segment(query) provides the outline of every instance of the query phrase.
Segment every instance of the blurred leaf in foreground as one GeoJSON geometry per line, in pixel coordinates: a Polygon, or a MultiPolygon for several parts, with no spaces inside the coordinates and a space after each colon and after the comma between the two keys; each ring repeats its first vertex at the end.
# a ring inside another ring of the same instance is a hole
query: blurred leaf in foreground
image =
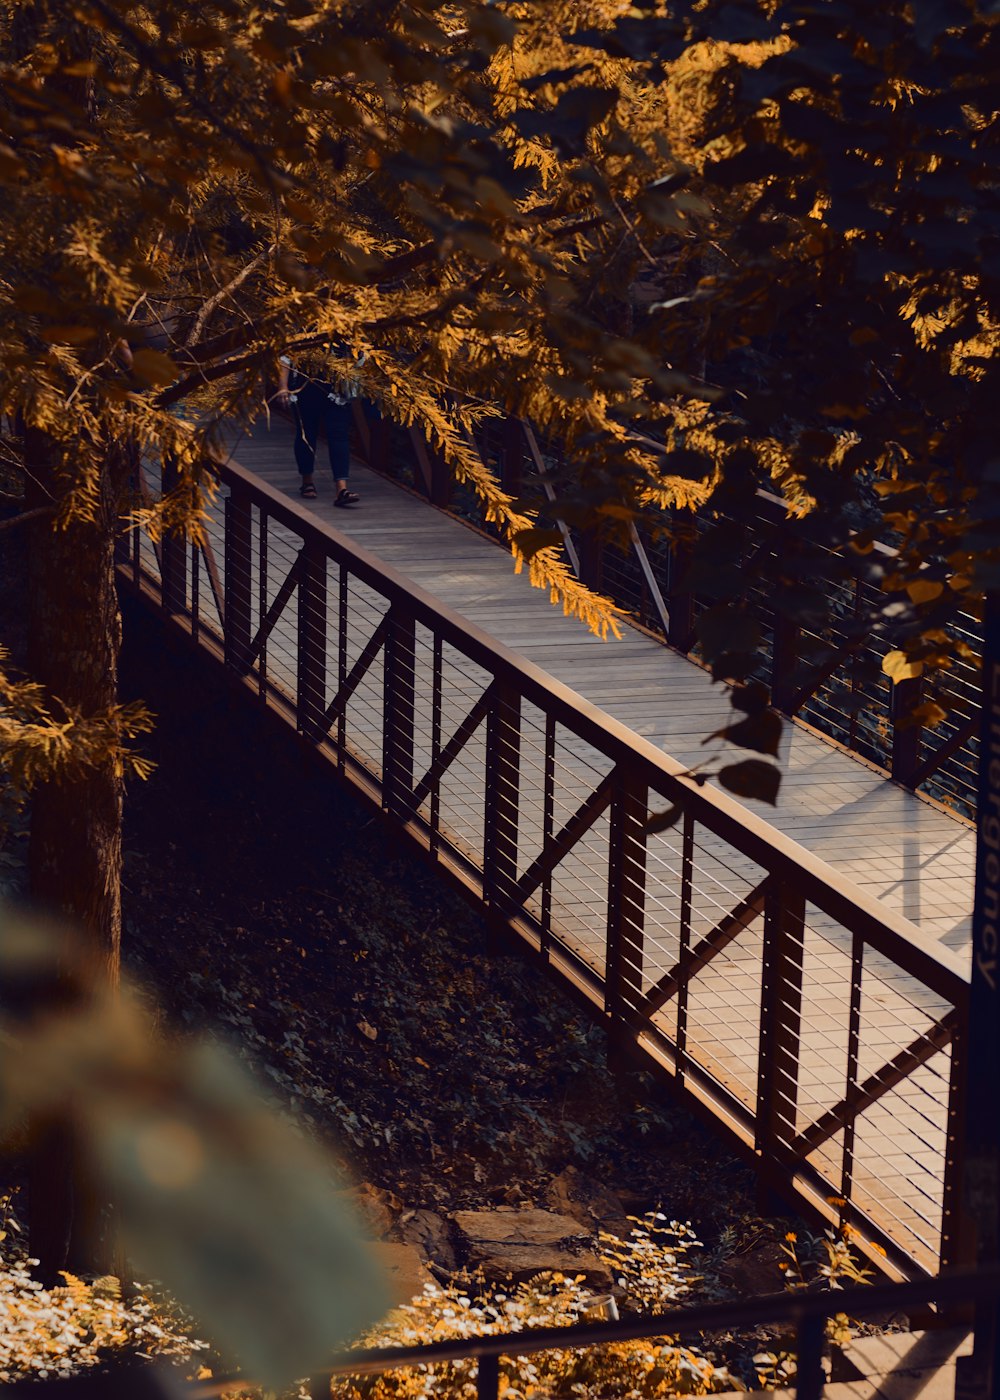
{"type": "Polygon", "coordinates": [[[28,1122],[66,1124],[106,1197],[114,1201],[126,1253],[140,1274],[158,1279],[196,1316],[216,1344],[251,1377],[275,1389],[330,1362],[332,1353],[381,1316],[389,1302],[382,1275],[346,1206],[331,1161],[292,1124],[265,1103],[234,1056],[209,1041],[169,1040],[154,1028],[148,1012],[129,988],[114,997],[88,978],[82,960],[53,978],[55,943],[8,919],[0,939],[0,963],[16,1012],[0,1028],[0,1124],[7,1132],[28,1122]]]}

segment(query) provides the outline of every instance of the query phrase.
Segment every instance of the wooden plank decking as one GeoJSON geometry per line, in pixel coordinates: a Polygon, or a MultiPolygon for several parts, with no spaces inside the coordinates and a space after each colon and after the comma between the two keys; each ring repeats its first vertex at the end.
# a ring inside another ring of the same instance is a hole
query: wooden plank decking
{"type": "MultiPolygon", "coordinates": [[[[489,540],[406,491],[355,463],[352,481],[363,500],[353,511],[332,508],[333,487],[320,455],[317,472],[319,500],[306,503],[317,517],[349,536],[482,628],[687,765],[703,762],[712,749],[701,740],[726,721],[730,707],[699,666],[636,629],[626,626],[624,638],[602,642],[550,604],[547,595],[513,573],[509,557],[489,540]]],[[[789,725],[782,758],[784,780],[776,809],[748,801],[747,806],[954,951],[968,954],[976,837],[970,825],[915,796],[798,725],[789,725]]],[[[292,456],[291,429],[279,419],[231,442],[233,457],[275,488],[297,497],[298,478],[292,456]]]]}

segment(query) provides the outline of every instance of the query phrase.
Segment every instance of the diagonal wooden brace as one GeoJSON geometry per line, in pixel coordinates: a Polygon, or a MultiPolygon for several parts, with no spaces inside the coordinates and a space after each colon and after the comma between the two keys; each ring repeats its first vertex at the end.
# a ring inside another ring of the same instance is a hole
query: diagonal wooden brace
{"type": "Polygon", "coordinates": [[[636,1012],[639,1017],[647,1020],[678,992],[683,980],[688,980],[708,964],[765,911],[765,900],[771,877],[767,876],[752,890],[704,936],[690,952],[683,966],[679,961],[647,992],[636,1012]]]}
{"type": "Polygon", "coordinates": [[[372,662],[385,643],[389,628],[389,615],[388,611],[383,617],[334,698],[324,713],[320,727],[320,737],[326,734],[344,712],[355,690],[369,668],[372,662]]]}
{"type": "Polygon", "coordinates": [[[278,619],[288,602],[301,576],[304,554],[304,549],[299,551],[257,632],[251,643],[244,664],[246,671],[251,668],[260,655],[266,642],[278,619]]]}
{"type": "Polygon", "coordinates": [[[609,805],[612,800],[614,772],[603,778],[597,789],[586,799],[558,833],[545,844],[542,852],[518,881],[514,891],[517,900],[522,906],[542,881],[577,842],[581,839],[609,805]]]}
{"type": "Polygon", "coordinates": [[[480,697],[455,731],[452,737],[415,787],[410,804],[412,810],[417,811],[425,800],[436,788],[444,774],[484,720],[492,704],[496,684],[494,681],[480,697]]]}
{"type": "Polygon", "coordinates": [[[798,1135],[794,1145],[796,1153],[804,1157],[815,1150],[846,1126],[849,1118],[858,1116],[873,1105],[886,1093],[898,1085],[949,1044],[955,1033],[958,1022],[957,1012],[952,1011],[927,1031],[918,1037],[863,1082],[851,1096],[844,1098],[798,1135]]]}

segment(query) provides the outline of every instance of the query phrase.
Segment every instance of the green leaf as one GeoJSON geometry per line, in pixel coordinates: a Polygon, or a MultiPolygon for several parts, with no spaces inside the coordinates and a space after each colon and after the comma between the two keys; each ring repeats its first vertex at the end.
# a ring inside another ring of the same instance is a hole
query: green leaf
{"type": "Polygon", "coordinates": [[[911,718],[914,722],[924,727],[933,729],[939,726],[948,716],[948,712],[940,705],[932,701],[928,701],[912,710],[911,718]]]}
{"type": "Polygon", "coordinates": [[[717,775],[721,785],[739,797],[751,798],[775,805],[781,782],[781,774],[778,767],[755,758],[722,768],[717,775]]]}
{"type": "Polygon", "coordinates": [[[916,579],[906,585],[906,591],[913,603],[918,606],[925,603],[933,601],[940,597],[944,590],[943,582],[927,579],[916,579]]]}
{"type": "Polygon", "coordinates": [[[160,1278],[208,1326],[230,1358],[238,1357],[249,1373],[278,1390],[295,1376],[318,1366],[382,1313],[388,1300],[380,1268],[335,1187],[330,1162],[302,1135],[262,1104],[237,1061],[215,1046],[203,1042],[177,1053],[158,1093],[133,1085],[91,1129],[92,1149],[119,1206],[123,1238],[131,1258],[144,1273],[160,1278]]]}
{"type": "Polygon", "coordinates": [[[97,332],[94,327],[83,325],[57,324],[44,327],[40,333],[43,339],[52,344],[77,345],[87,344],[96,338],[97,332]]]}

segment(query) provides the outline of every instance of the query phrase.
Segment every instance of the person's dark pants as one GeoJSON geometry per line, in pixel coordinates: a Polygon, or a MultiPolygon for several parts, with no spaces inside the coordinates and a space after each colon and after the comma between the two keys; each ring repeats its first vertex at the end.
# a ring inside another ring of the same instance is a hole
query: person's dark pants
{"type": "Polygon", "coordinates": [[[295,434],[294,452],[300,475],[311,475],[314,471],[316,448],[321,427],[325,431],[332,474],[335,480],[345,480],[349,477],[350,459],[350,428],[352,412],[352,403],[336,404],[329,399],[329,388],[311,382],[297,391],[297,401],[294,406],[295,434]]]}

